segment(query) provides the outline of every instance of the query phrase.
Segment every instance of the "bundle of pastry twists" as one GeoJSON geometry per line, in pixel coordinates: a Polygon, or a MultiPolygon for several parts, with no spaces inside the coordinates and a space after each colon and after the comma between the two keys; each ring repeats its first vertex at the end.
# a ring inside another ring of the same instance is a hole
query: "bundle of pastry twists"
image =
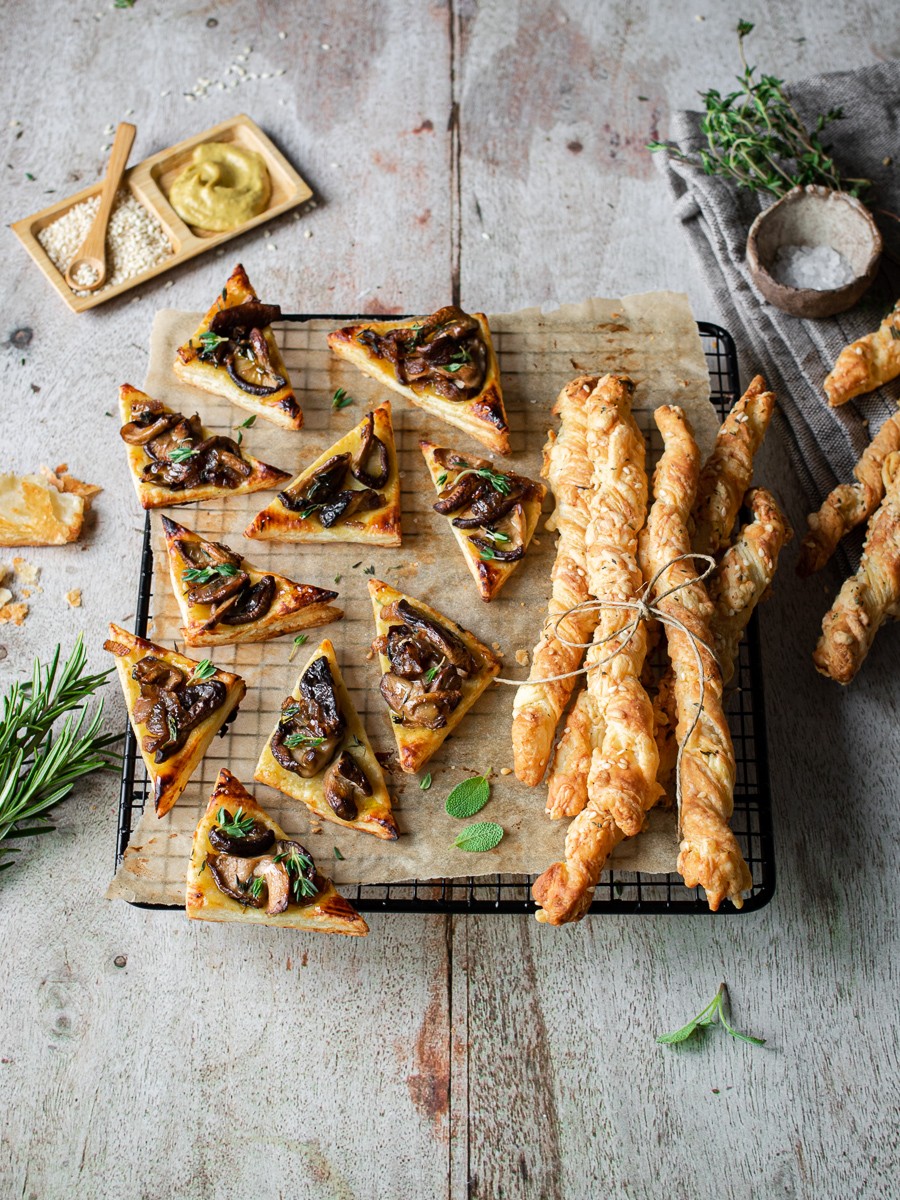
{"type": "MultiPolygon", "coordinates": [[[[564,423],[559,437],[550,436],[544,462],[550,462],[564,437],[572,455],[565,464],[566,478],[578,478],[578,521],[571,521],[571,494],[557,520],[560,533],[557,562],[578,553],[586,571],[573,614],[560,606],[566,602],[555,582],[550,619],[534,655],[528,687],[520,690],[512,728],[518,775],[526,739],[539,750],[529,750],[527,782],[537,782],[547,764],[557,721],[572,690],[585,645],[585,684],[572,705],[549,773],[547,811],[552,818],[571,817],[563,861],[550,866],[533,886],[540,922],[559,924],[579,919],[588,910],[598,878],[617,843],[642,831],[647,813],[676,776],[681,837],[678,867],[688,886],[703,886],[713,910],[727,897],[738,907],[752,880],[730,827],[735,769],[733,750],[723,707],[723,686],[733,673],[738,643],[755,606],[768,589],[790,529],[773,496],[760,487],[748,492],[755,454],[764,437],[776,399],[758,376],[727,416],[703,470],[689,424],[680,409],[665,406],[655,414],[666,447],[654,478],[654,504],[648,518],[644,440],[630,412],[634,386],[628,378],[613,375],[570,384],[556,404],[564,423]],[[651,613],[663,621],[671,661],[651,696],[645,662],[651,613]],[[548,654],[560,615],[578,618],[579,636],[564,634],[558,647],[548,654]],[[707,591],[695,553],[717,555],[707,591]],[[732,537],[742,503],[752,518],[732,537]],[[572,421],[577,438],[567,437],[566,422],[572,421]]],[[[555,489],[552,466],[544,472],[555,489]]]]}

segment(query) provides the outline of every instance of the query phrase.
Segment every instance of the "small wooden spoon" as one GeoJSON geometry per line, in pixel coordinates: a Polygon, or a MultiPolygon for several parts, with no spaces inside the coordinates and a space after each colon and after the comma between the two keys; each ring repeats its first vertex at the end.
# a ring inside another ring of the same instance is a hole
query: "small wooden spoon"
{"type": "Polygon", "coordinates": [[[123,122],[118,125],[96,216],[79,250],[70,263],[65,275],[66,282],[74,290],[92,292],[104,284],[107,275],[106,254],[106,233],[113,205],[136,133],[136,126],[123,122]],[[96,274],[91,283],[77,283],[73,276],[83,265],[88,267],[96,274]]]}

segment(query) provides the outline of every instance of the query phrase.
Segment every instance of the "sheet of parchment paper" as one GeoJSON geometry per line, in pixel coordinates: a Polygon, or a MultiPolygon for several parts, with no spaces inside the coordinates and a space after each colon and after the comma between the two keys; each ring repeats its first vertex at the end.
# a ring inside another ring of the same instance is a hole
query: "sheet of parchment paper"
{"type": "MultiPolygon", "coordinates": [[[[186,526],[238,549],[252,561],[302,582],[336,588],[345,619],[310,632],[309,641],[289,662],[294,640],[289,636],[262,644],[185,651],[162,542],[159,510],[153,513],[155,560],[151,638],[244,676],[249,691],[225,738],[217,738],[175,808],[162,821],[148,808],[135,831],[108,897],[162,904],[181,904],[192,833],[221,766],[229,766],[292,837],[300,838],[337,883],[379,883],[500,873],[525,874],[541,871],[562,855],[566,822],[552,822],[545,816],[546,787],[526,788],[511,773],[510,723],[514,688],[497,684],[487,692],[418,777],[401,774],[393,758],[387,776],[402,834],[397,842],[382,841],[309,816],[305,806],[253,781],[254,767],[281,705],[313,649],[324,636],[333,640],[346,682],[377,752],[394,750],[391,726],[380,693],[377,660],[366,660],[374,626],[366,582],[372,575],[428,602],[502,652],[506,677],[527,676],[527,659],[544,619],[556,537],[542,528],[551,500],[525,559],[497,598],[488,605],[481,600],[445,520],[431,511],[434,495],[417,442],[426,433],[440,444],[485,455],[480,447],[330,355],[325,336],[335,323],[315,320],[280,325],[278,333],[306,421],[302,432],[287,432],[261,420],[241,433],[248,451],[295,474],[387,396],[391,397],[402,478],[403,548],[370,548],[355,543],[321,546],[248,541],[241,533],[273,493],[233,496],[211,505],[186,505],[164,511],[186,526]],[[477,819],[499,822],[506,834],[494,852],[473,855],[451,847],[463,824],[445,814],[444,800],[453,786],[472,774],[490,773],[492,799],[477,819]],[[345,388],[355,403],[335,412],[331,398],[338,387],[345,388]],[[420,787],[426,770],[432,776],[429,790],[420,787]]],[[[627,372],[636,380],[635,414],[643,430],[656,434],[650,414],[659,404],[676,402],[687,410],[704,453],[710,449],[719,422],[709,401],[709,373],[687,297],[664,292],[613,299],[593,299],[545,313],[536,308],[489,317],[500,363],[513,452],[502,464],[537,477],[553,401],[566,381],[582,372],[627,372]]],[[[192,333],[200,316],[168,310],[158,313],[152,332],[146,392],[187,414],[197,411],[211,430],[231,433],[248,416],[243,409],[178,382],[171,369],[176,347],[192,333]]],[[[653,812],[646,832],[619,845],[612,858],[617,869],[659,874],[674,870],[677,847],[672,813],[653,812]]]]}

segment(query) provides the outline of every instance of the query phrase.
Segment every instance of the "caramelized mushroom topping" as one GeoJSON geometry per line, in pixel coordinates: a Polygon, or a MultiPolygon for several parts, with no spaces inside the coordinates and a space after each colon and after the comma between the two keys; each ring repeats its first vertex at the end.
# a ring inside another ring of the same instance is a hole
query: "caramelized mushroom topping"
{"type": "Polygon", "coordinates": [[[372,330],[363,330],[358,338],[379,356],[391,362],[399,382],[414,389],[426,386],[440,395],[455,401],[467,400],[482,391],[487,371],[487,352],[478,321],[455,306],[447,306],[428,317],[420,326],[402,327],[380,334],[372,330]]]}
{"type": "Polygon", "coordinates": [[[355,792],[367,797],[372,795],[372,785],[357,760],[345,749],[326,772],[323,783],[323,790],[326,801],[338,817],[347,821],[354,821],[358,815],[358,808],[355,792]]]}
{"type": "Polygon", "coordinates": [[[223,337],[240,339],[250,331],[260,331],[274,321],[281,319],[281,306],[265,304],[257,300],[223,309],[216,313],[210,323],[209,328],[211,332],[223,337]]]}
{"type": "Polygon", "coordinates": [[[353,461],[349,452],[330,457],[302,487],[296,490],[287,489],[278,495],[283,505],[291,511],[298,511],[304,520],[315,514],[322,526],[328,528],[356,513],[375,510],[384,506],[386,498],[370,488],[352,489],[343,487],[348,472],[358,478],[354,470],[353,461]]]}
{"type": "Polygon", "coordinates": [[[370,411],[366,416],[366,421],[359,450],[353,458],[350,467],[351,475],[367,488],[376,489],[384,487],[390,475],[390,463],[387,447],[374,433],[374,414],[370,411]],[[365,469],[369,460],[373,454],[377,457],[378,471],[374,474],[365,469]]]}
{"type": "Polygon", "coordinates": [[[191,683],[180,669],[152,655],[147,655],[136,663],[132,670],[132,678],[139,684],[140,692],[133,706],[134,722],[146,726],[147,732],[142,741],[142,749],[158,763],[164,762],[180,749],[191,731],[224,703],[228,691],[221,681],[213,679],[191,683]]]}
{"type": "Polygon", "coordinates": [[[160,402],[153,401],[134,407],[132,421],[120,428],[120,436],[129,444],[142,446],[150,461],[142,469],[140,480],[175,490],[181,490],[211,483],[221,487],[237,487],[253,472],[250,465],[244,458],[236,441],[224,436],[203,437],[199,416],[195,414],[187,418],[179,413],[163,413],[160,402]]]}
{"type": "Polygon", "coordinates": [[[248,858],[264,854],[275,842],[275,834],[269,827],[257,820],[243,821],[235,825],[233,815],[227,810],[220,810],[220,817],[224,817],[224,825],[233,828],[241,828],[240,834],[228,831],[219,824],[213,826],[208,835],[210,843],[216,851],[244,858],[248,858]]]}
{"type": "Polygon", "coordinates": [[[346,722],[341,711],[327,657],[318,657],[301,676],[298,687],[300,698],[288,697],[283,701],[279,723],[271,740],[271,751],[277,762],[287,770],[306,778],[314,777],[330,762],[343,738],[346,722]]]}
{"type": "Polygon", "coordinates": [[[276,584],[273,575],[265,575],[255,584],[249,587],[244,587],[233,603],[221,617],[221,623],[229,625],[237,625],[250,623],[259,620],[266,615],[271,607],[276,591],[276,584]]]}

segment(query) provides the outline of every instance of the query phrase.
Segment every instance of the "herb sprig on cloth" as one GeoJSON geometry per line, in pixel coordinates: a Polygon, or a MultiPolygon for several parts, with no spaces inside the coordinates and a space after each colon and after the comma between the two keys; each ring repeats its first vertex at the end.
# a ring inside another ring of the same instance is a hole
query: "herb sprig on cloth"
{"type": "Polygon", "coordinates": [[[743,40],[753,31],[753,24],[742,19],[736,26],[743,72],[737,78],[739,89],[724,96],[714,88],[700,94],[706,110],[700,125],[708,147],[689,155],[673,144],[652,141],[647,147],[653,152],[666,150],[675,158],[701,168],[706,175],[730,177],[740,187],[782,196],[794,187],[815,184],[860,196],[870,187],[870,180],[843,177],[828,148],[823,145],[819,136],[827,126],[845,115],[839,107],[818,116],[814,130],[809,131],[785,93],[783,81],[769,74],[756,75],[757,67],[748,65],[743,40]]]}
{"type": "MultiPolygon", "coordinates": [[[[87,702],[112,673],[85,674],[86,654],[80,635],[71,654],[60,671],[60,646],[56,647],[48,665],[35,660],[32,679],[26,683],[14,682],[3,697],[0,712],[0,842],[53,831],[46,813],[70,794],[78,780],[97,770],[118,770],[120,756],[108,749],[121,735],[101,733],[103,705],[100,700],[92,716],[88,714],[87,702]]],[[[0,845],[0,857],[18,850],[0,845]]],[[[13,863],[0,861],[0,871],[13,863]]]]}

